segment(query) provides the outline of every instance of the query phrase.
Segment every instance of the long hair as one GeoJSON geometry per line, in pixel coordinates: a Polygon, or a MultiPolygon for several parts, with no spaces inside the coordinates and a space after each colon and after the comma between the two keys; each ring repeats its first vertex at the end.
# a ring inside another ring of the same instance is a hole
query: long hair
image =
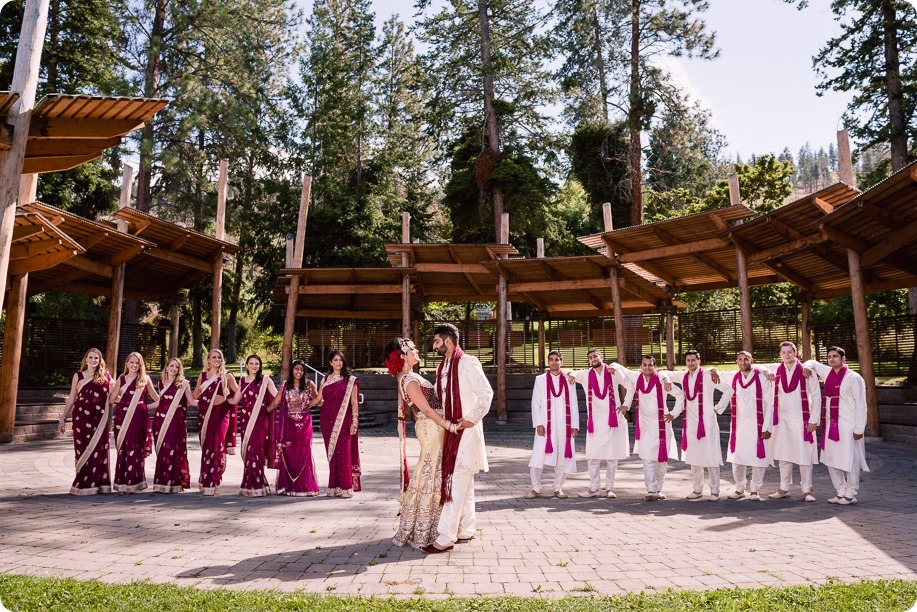
{"type": "Polygon", "coordinates": [[[348,380],[352,374],[351,368],[343,352],[333,348],[329,353],[327,360],[328,367],[327,371],[329,375],[333,374],[334,369],[331,363],[336,356],[340,357],[342,361],[341,376],[343,379],[348,380]]]}
{"type": "Polygon", "coordinates": [[[259,364],[259,368],[255,375],[255,381],[259,381],[263,376],[263,361],[259,355],[256,354],[252,354],[247,357],[245,361],[246,365],[246,373],[247,371],[247,366],[248,362],[252,359],[257,359],[259,364]]]}
{"type": "Polygon", "coordinates": [[[88,368],[87,357],[94,352],[99,356],[99,364],[92,374],[94,382],[98,384],[104,384],[105,380],[106,363],[100,350],[94,347],[87,350],[81,361],[80,367],[80,371],[86,371],[88,368]]]}
{"type": "MultiPolygon", "coordinates": [[[[183,366],[182,362],[177,358],[172,358],[167,363],[161,374],[161,379],[164,380],[168,377],[168,368],[174,361],[178,366],[178,371],[173,382],[174,382],[176,389],[180,389],[185,382],[183,366]]],[[[163,390],[165,390],[165,384],[163,384],[163,390]]]]}
{"type": "Polygon", "coordinates": [[[140,389],[147,384],[148,378],[147,372],[143,356],[138,352],[131,352],[125,360],[125,364],[122,376],[126,377],[129,372],[128,367],[128,363],[132,357],[137,359],[139,363],[139,369],[137,377],[137,388],[140,389]]]}
{"type": "MultiPolygon", "coordinates": [[[[223,394],[221,395],[226,398],[228,394],[228,387],[225,374],[227,373],[224,355],[220,349],[215,348],[208,351],[208,365],[210,356],[215,353],[219,355],[221,359],[221,364],[219,368],[218,375],[220,378],[223,394]]],[[[209,371],[209,364],[208,369],[209,371]]]]}
{"type": "Polygon", "coordinates": [[[303,370],[303,377],[300,382],[299,391],[304,390],[307,385],[305,377],[306,375],[306,363],[301,359],[295,359],[291,364],[288,375],[286,388],[291,389],[295,388],[295,383],[293,373],[294,370],[297,365],[301,366],[303,370]]]}

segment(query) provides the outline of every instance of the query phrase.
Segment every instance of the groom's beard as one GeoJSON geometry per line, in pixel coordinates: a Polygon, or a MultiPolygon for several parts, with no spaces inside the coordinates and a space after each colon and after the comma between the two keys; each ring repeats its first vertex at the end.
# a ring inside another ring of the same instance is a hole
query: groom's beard
{"type": "Polygon", "coordinates": [[[439,347],[434,349],[440,356],[445,356],[447,352],[447,347],[446,349],[445,345],[440,345],[439,347]]]}

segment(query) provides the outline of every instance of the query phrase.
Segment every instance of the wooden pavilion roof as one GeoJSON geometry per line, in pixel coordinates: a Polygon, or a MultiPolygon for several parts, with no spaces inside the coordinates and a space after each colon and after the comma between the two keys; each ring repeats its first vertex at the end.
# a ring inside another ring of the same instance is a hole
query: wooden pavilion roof
{"type": "MultiPolygon", "coordinates": [[[[414,272],[413,268],[296,268],[292,269],[281,269],[272,296],[273,304],[286,306],[287,292],[291,276],[295,275],[300,277],[299,296],[297,302],[297,317],[368,319],[402,319],[402,276],[414,272]]],[[[418,295],[412,291],[412,311],[419,311],[420,304],[418,295]]]]}
{"type": "Polygon", "coordinates": [[[833,248],[829,241],[814,224],[832,214],[834,210],[859,194],[859,190],[842,183],[837,183],[772,211],[760,217],[736,226],[729,231],[729,237],[746,255],[749,266],[763,265],[785,279],[820,298],[823,288],[845,282],[849,292],[849,273],[846,253],[833,248]]]}
{"type": "Polygon", "coordinates": [[[33,273],[56,266],[67,260],[86,252],[82,246],[56,227],[52,222],[38,213],[21,210],[16,213],[15,222],[10,252],[9,275],[33,273]]]}
{"type": "MultiPolygon", "coordinates": [[[[53,94],[48,94],[35,106],[31,118],[22,174],[42,173],[68,170],[100,157],[105,150],[118,145],[126,134],[142,127],[144,123],[168,104],[168,100],[159,99],[53,94]]],[[[0,116],[5,117],[18,97],[17,93],[0,91],[0,116]]],[[[8,138],[0,138],[0,149],[9,148],[10,144],[8,138]]]]}
{"type": "MultiPolygon", "coordinates": [[[[738,275],[735,248],[724,233],[739,221],[754,216],[753,211],[745,206],[738,205],[655,223],[641,225],[579,238],[579,242],[598,250],[611,250],[621,264],[634,264],[664,282],[673,291],[698,291],[736,286],[738,275]]],[[[760,264],[748,266],[749,283],[753,285],[771,283],[779,280],[772,270],[760,264]]]]}

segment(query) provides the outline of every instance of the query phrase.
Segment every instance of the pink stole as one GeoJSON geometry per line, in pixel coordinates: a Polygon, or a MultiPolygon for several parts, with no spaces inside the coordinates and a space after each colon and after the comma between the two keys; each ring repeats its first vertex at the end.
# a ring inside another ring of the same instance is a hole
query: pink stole
{"type": "Polygon", "coordinates": [[[828,438],[836,442],[840,440],[839,429],[839,404],[840,388],[848,368],[845,364],[837,373],[833,368],[825,380],[824,389],[824,394],[822,400],[822,415],[823,431],[820,446],[823,451],[825,447],[825,439],[828,438]],[[826,418],[830,415],[830,419],[826,418]]]}
{"type": "Polygon", "coordinates": [[[590,368],[588,375],[588,383],[587,392],[588,410],[587,433],[594,433],[593,414],[593,396],[602,399],[609,397],[609,411],[608,424],[610,428],[618,427],[617,409],[616,402],[616,389],[609,371],[603,365],[604,376],[603,378],[604,388],[601,392],[599,391],[598,378],[594,368],[590,368]]]}
{"type": "Polygon", "coordinates": [[[697,399],[698,407],[697,439],[701,439],[705,437],[705,430],[703,414],[704,404],[703,381],[703,376],[704,372],[702,368],[698,369],[692,396],[692,391],[689,387],[689,380],[690,372],[686,372],[684,377],[682,386],[685,394],[685,404],[684,419],[682,431],[681,451],[687,450],[688,444],[688,417],[687,402],[697,399]]]}
{"type": "Polygon", "coordinates": [[[664,418],[664,404],[661,383],[659,379],[658,373],[654,373],[648,382],[645,383],[645,378],[642,374],[638,375],[638,380],[635,393],[637,413],[636,416],[635,439],[640,441],[640,415],[639,411],[640,393],[649,393],[655,389],[657,399],[657,415],[659,430],[659,441],[657,462],[668,462],[668,457],[666,441],[666,424],[664,418]]]}
{"type": "Polygon", "coordinates": [[[555,392],[552,373],[548,372],[546,375],[547,415],[546,439],[545,454],[552,454],[554,451],[552,440],[552,397],[559,398],[562,390],[565,397],[566,421],[566,442],[564,456],[566,458],[573,458],[571,443],[571,417],[570,394],[568,381],[561,374],[562,389],[555,392]]]}
{"type": "Polygon", "coordinates": [[[757,457],[763,459],[766,455],[765,448],[762,436],[763,420],[764,420],[763,411],[762,387],[760,379],[760,373],[755,369],[753,376],[749,379],[748,383],[743,382],[741,371],[737,372],[733,379],[732,386],[734,392],[731,401],[731,418],[730,451],[734,453],[736,448],[737,402],[738,391],[737,386],[741,386],[743,389],[747,388],[753,383],[755,384],[756,394],[757,438],[757,457]]]}
{"type": "Polygon", "coordinates": [[[814,439],[811,432],[809,432],[807,426],[810,414],[810,409],[806,387],[802,371],[804,369],[798,361],[791,379],[787,382],[786,366],[781,363],[778,367],[775,384],[774,395],[774,402],[773,421],[775,425],[778,423],[779,390],[781,389],[788,394],[794,392],[798,388],[801,394],[802,413],[803,421],[803,438],[805,442],[814,443],[814,439]]]}

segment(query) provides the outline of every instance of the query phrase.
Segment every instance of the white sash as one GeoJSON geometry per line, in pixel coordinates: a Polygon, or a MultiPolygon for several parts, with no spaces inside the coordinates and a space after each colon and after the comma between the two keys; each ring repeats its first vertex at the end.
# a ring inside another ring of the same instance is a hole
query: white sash
{"type": "MultiPolygon", "coordinates": [[[[116,440],[116,450],[119,451],[126,436],[127,430],[135,412],[139,400],[143,393],[143,388],[138,388],[140,384],[136,384],[134,392],[131,401],[129,405],[116,440]]],[[[120,390],[119,395],[123,397],[123,395],[131,383],[127,382],[120,390]]],[[[139,383],[136,377],[134,382],[139,383]]]]}
{"type": "Polygon", "coordinates": [[[337,415],[334,426],[331,433],[327,457],[329,462],[333,456],[346,412],[349,409],[350,399],[354,385],[357,379],[355,376],[350,376],[347,387],[345,391],[341,406],[337,415]]]}
{"type": "MultiPolygon", "coordinates": [[[[90,455],[94,450],[100,441],[103,434],[107,434],[107,428],[109,417],[109,411],[108,396],[103,399],[104,406],[105,406],[102,417],[88,444],[81,455],[76,461],[76,472],[80,471],[88,461],[90,455]]],[[[90,375],[85,380],[78,384],[78,390],[78,394],[86,384],[93,379],[90,375]]],[[[75,405],[73,410],[76,410],[75,405]]]]}
{"type": "Polygon", "coordinates": [[[77,394],[90,382],[94,379],[94,375],[87,375],[85,378],[77,383],[77,394]]]}
{"type": "Polygon", "coordinates": [[[243,436],[242,447],[242,457],[244,462],[246,459],[246,453],[255,422],[260,414],[267,386],[268,386],[264,376],[262,376],[261,385],[254,404],[243,436]]]}
{"type": "MultiPolygon", "coordinates": [[[[173,398],[166,414],[156,441],[156,453],[159,454],[160,449],[175,413],[176,412],[181,400],[185,393],[185,389],[178,389],[176,386],[176,393],[173,398]]],[[[172,381],[169,385],[174,386],[176,382],[172,381]]],[[[168,387],[165,387],[162,392],[167,391],[168,387]]]]}
{"type": "MultiPolygon", "coordinates": [[[[206,438],[206,434],[212,412],[213,402],[211,401],[199,432],[200,442],[202,446],[206,438]]],[[[200,394],[201,395],[216,381],[220,380],[223,377],[217,375],[212,378],[207,380],[201,385],[200,394]]],[[[215,399],[216,394],[214,394],[215,399]]]]}

